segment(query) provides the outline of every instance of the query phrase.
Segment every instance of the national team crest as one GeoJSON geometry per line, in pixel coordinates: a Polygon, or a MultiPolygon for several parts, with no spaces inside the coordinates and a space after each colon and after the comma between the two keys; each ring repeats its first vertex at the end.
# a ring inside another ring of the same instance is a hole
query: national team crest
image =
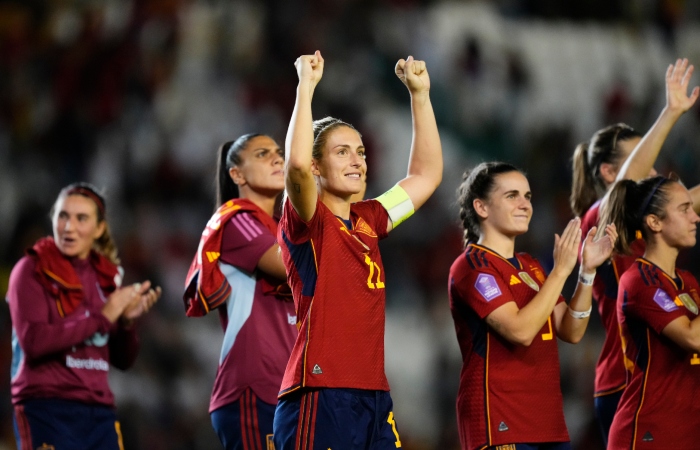
{"type": "Polygon", "coordinates": [[[542,271],[539,267],[533,265],[530,268],[535,275],[535,277],[541,282],[539,283],[544,283],[545,281],[545,277],[542,271]]]}
{"type": "Polygon", "coordinates": [[[519,272],[518,276],[519,276],[521,280],[527,284],[530,287],[537,292],[539,292],[540,288],[539,286],[532,278],[528,273],[523,271],[524,272],[519,272]]]}
{"type": "Polygon", "coordinates": [[[355,224],[354,228],[357,233],[361,233],[375,238],[377,237],[377,235],[374,231],[364,219],[360,217],[355,224]]]}
{"type": "Polygon", "coordinates": [[[684,293],[679,295],[679,298],[685,307],[694,314],[697,315],[698,313],[698,307],[696,303],[690,295],[686,293],[684,293]]]}

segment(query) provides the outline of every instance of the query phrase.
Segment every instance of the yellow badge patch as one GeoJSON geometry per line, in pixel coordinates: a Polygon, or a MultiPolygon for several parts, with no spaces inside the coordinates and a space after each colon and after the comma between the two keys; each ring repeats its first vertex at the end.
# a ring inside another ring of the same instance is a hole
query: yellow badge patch
{"type": "Polygon", "coordinates": [[[539,286],[532,278],[528,273],[523,271],[518,274],[521,280],[534,290],[538,292],[539,292],[540,287],[539,286]]]}
{"type": "Polygon", "coordinates": [[[515,275],[511,275],[510,282],[509,284],[512,286],[512,285],[519,284],[521,283],[520,279],[518,279],[515,275]]]}
{"type": "Polygon", "coordinates": [[[689,294],[685,293],[681,294],[680,294],[678,298],[679,298],[685,307],[694,314],[697,315],[699,311],[697,305],[693,299],[689,294]]]}

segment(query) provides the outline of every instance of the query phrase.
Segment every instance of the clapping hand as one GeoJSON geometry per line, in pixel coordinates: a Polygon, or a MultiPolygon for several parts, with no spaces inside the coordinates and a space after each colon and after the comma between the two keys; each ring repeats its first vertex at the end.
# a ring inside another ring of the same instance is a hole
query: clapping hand
{"type": "Polygon", "coordinates": [[[608,224],[605,228],[605,235],[595,238],[597,227],[592,227],[589,231],[581,250],[581,261],[582,267],[581,269],[583,273],[590,273],[595,272],[596,268],[611,257],[618,234],[614,224],[608,224]]]}

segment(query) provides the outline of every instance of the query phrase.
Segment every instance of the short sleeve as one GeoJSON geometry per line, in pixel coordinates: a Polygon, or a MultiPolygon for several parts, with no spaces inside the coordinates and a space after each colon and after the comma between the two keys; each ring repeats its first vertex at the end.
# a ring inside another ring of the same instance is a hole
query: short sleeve
{"type": "Polygon", "coordinates": [[[642,282],[632,283],[633,279],[623,277],[620,282],[620,288],[626,297],[626,301],[623,307],[623,313],[627,316],[633,316],[644,322],[653,329],[656,333],[660,334],[667,325],[677,318],[685,315],[685,308],[675,303],[673,295],[659,285],[647,285],[642,282]]]}
{"type": "Polygon", "coordinates": [[[306,242],[310,238],[312,229],[317,226],[322,215],[321,210],[323,206],[322,202],[317,198],[316,208],[311,219],[307,223],[302,219],[294,208],[288,197],[284,202],[282,215],[279,223],[280,229],[285,238],[295,244],[306,242]]]}
{"type": "Polygon", "coordinates": [[[385,239],[388,235],[387,228],[389,217],[388,213],[382,204],[376,200],[372,199],[359,202],[352,205],[352,211],[368,223],[377,235],[378,239],[385,239]]]}
{"type": "Polygon", "coordinates": [[[454,293],[459,300],[467,305],[472,309],[483,319],[499,307],[509,302],[514,300],[509,288],[503,281],[501,274],[497,271],[489,267],[482,267],[478,269],[466,268],[463,273],[454,275],[452,288],[454,293]]]}
{"type": "Polygon", "coordinates": [[[276,237],[253,215],[247,212],[241,212],[233,215],[229,221],[224,225],[221,249],[221,261],[232,265],[250,273],[254,272],[262,255],[276,243],[276,237]]]}

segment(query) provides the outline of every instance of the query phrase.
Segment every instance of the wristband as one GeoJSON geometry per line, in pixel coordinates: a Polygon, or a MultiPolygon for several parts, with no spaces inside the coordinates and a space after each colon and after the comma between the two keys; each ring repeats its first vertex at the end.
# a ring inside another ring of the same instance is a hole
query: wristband
{"type": "Polygon", "coordinates": [[[578,282],[586,286],[591,286],[593,285],[596,273],[595,271],[592,273],[584,273],[581,268],[579,271],[579,277],[578,282]]]}
{"type": "Polygon", "coordinates": [[[573,317],[575,319],[581,319],[589,317],[591,313],[592,309],[592,304],[587,311],[577,311],[573,310],[569,305],[568,310],[569,315],[573,317]]]}

